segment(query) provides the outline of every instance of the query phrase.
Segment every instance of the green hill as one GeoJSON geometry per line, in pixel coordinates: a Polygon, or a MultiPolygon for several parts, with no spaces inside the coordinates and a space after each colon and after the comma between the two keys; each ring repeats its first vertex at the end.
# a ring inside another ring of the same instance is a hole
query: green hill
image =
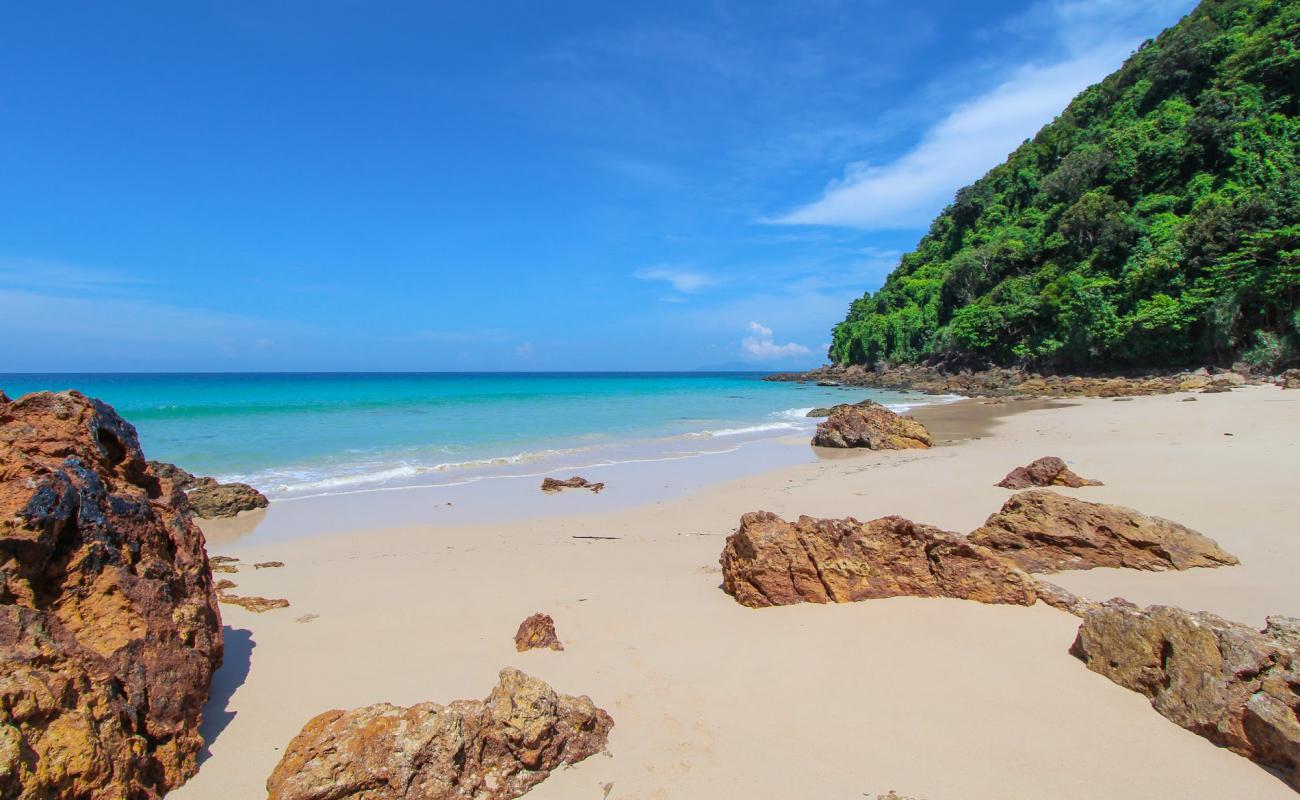
{"type": "Polygon", "coordinates": [[[976,183],[963,189],[879,289],[853,302],[846,319],[835,327],[829,356],[835,363],[924,362],[951,365],[1015,364],[1071,369],[1225,363],[1240,358],[1268,368],[1296,361],[1300,348],[1300,125],[1295,118],[1300,91],[1300,0],[1205,0],[1196,10],[1135,53],[1120,70],[1079,95],[1060,116],[976,183]]]}

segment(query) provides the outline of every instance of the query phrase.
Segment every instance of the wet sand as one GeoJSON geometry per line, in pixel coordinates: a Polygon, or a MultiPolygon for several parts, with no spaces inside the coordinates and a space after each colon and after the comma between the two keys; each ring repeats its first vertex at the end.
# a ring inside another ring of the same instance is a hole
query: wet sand
{"type": "MultiPolygon", "coordinates": [[[[382,701],[404,704],[484,696],[502,666],[512,665],[548,680],[562,692],[588,694],[616,719],[608,753],[554,774],[528,797],[599,799],[612,781],[611,798],[860,798],[891,789],[926,800],[1292,798],[1295,793],[1269,772],[1161,718],[1144,698],[1088,671],[1068,653],[1078,620],[1054,609],[986,606],[962,601],[904,598],[850,604],[753,610],[741,607],[719,589],[718,554],[741,512],[765,508],[788,517],[898,514],[956,531],[971,531],[1010,494],[992,485],[1010,469],[1043,455],[1057,455],[1106,486],[1064,491],[1087,499],[1120,503],[1191,525],[1243,559],[1240,567],[1171,573],[1102,570],[1056,575],[1056,582],[1089,595],[1178,604],[1262,626],[1265,614],[1300,614],[1300,584],[1293,579],[1300,546],[1295,530],[1300,445],[1300,393],[1262,386],[1181,403],[1181,395],[1034,405],[965,403],[916,411],[944,444],[931,450],[816,458],[627,507],[598,508],[599,494],[564,492],[562,513],[469,524],[443,524],[431,509],[426,522],[258,542],[257,532],[209,549],[251,561],[284,560],[284,569],[240,569],[235,592],[289,598],[293,607],[259,615],[224,605],[228,653],[204,724],[212,755],[176,798],[258,797],[285,744],[314,713],[382,701]],[[512,638],[519,621],[537,610],[553,614],[566,651],[515,653],[512,638]]],[[[535,485],[497,494],[498,504],[531,506],[535,485]]],[[[353,503],[383,504],[383,494],[367,494],[353,503]]]]}

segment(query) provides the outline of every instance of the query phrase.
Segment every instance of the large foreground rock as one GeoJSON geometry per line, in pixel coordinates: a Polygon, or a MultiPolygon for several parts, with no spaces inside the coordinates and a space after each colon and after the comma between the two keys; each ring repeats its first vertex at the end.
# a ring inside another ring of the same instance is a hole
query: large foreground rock
{"type": "Polygon", "coordinates": [[[157,798],[184,781],[196,771],[196,757],[203,744],[198,728],[213,674],[222,658],[221,623],[201,533],[188,517],[177,486],[148,470],[133,428],[105,404],[76,393],[43,393],[0,403],[0,796],[7,800],[157,798]]]}
{"type": "Polygon", "coordinates": [[[290,743],[267,783],[268,800],[502,800],[520,796],[561,765],[575,763],[603,750],[614,721],[588,698],[557,695],[548,684],[507,667],[486,700],[457,701],[445,706],[427,702],[406,708],[383,703],[348,711],[329,711],[314,717],[290,743]]]}
{"type": "Polygon", "coordinates": [[[839,448],[866,448],[874,450],[893,449],[921,449],[930,447],[934,442],[925,426],[908,416],[900,416],[882,405],[868,400],[860,403],[839,405],[832,408],[826,420],[818,424],[812,443],[816,446],[839,448]]]}
{"type": "Polygon", "coordinates": [[[236,482],[222,483],[211,477],[197,477],[180,467],[166,462],[150,461],[149,466],[154,473],[170,480],[184,490],[194,514],[203,519],[234,517],[241,512],[265,508],[269,503],[268,499],[251,485],[236,482]]]}
{"type": "Polygon", "coordinates": [[[1072,488],[1103,485],[1098,481],[1082,478],[1069,469],[1063,460],[1058,457],[1049,456],[1040,458],[1025,466],[1015,468],[996,484],[999,487],[1019,490],[1034,487],[1061,486],[1072,488]]]}
{"type": "Polygon", "coordinates": [[[957,535],[894,516],[862,523],[854,519],[816,519],[804,516],[792,524],[769,512],[754,512],[743,515],[738,530],[728,538],[721,557],[724,589],[743,605],[754,607],[785,605],[802,602],[844,602],[900,596],[949,597],[992,603],[1031,605],[1036,601],[1035,580],[1009,562],[957,535]]]}
{"type": "Polygon", "coordinates": [[[1193,567],[1213,567],[1238,564],[1238,560],[1204,535],[1169,520],[1148,516],[1121,506],[1087,502],[1045,490],[1032,490],[1018,493],[1007,500],[1000,511],[990,516],[984,526],[969,534],[969,541],[1005,556],[1029,572],[1044,573],[1100,567],[1123,567],[1147,570],[1187,569],[1193,567]]]}
{"type": "Polygon", "coordinates": [[[1139,611],[1135,606],[1113,602],[1087,613],[1071,651],[1090,669],[1150,698],[1153,707],[1173,722],[1239,754],[1280,771],[1294,788],[1300,789],[1300,621],[1272,616],[1263,632],[1213,615],[1157,605],[1139,611]]]}

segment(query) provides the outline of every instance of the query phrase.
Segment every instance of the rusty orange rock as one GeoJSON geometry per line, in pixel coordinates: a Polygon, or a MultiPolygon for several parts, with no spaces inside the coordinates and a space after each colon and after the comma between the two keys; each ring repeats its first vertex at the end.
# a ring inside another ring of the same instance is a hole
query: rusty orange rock
{"type": "Polygon", "coordinates": [[[1069,469],[1061,458],[1049,456],[1037,459],[1028,465],[1014,469],[995,485],[1011,489],[1024,489],[1033,487],[1062,486],[1073,488],[1104,485],[1101,482],[1082,478],[1069,469]]]}
{"type": "Polygon", "coordinates": [[[1043,573],[1100,567],[1123,567],[1147,570],[1182,570],[1194,567],[1215,567],[1240,563],[1235,557],[1221,549],[1212,539],[1177,523],[1120,506],[1083,501],[1047,490],[1028,490],[1008,498],[999,512],[990,516],[983,526],[970,534],[969,541],[1007,557],[1029,572],[1043,573]]]}
{"type": "Polygon", "coordinates": [[[347,711],[335,710],[318,715],[291,741],[267,783],[268,800],[510,800],[523,794],[561,765],[574,764],[604,749],[614,720],[587,697],[559,696],[548,684],[507,667],[486,700],[462,700],[446,706],[428,702],[405,708],[383,703],[347,711]]]}
{"type": "Polygon", "coordinates": [[[874,401],[865,401],[855,404],[838,405],[832,408],[828,417],[818,425],[812,443],[816,446],[839,448],[866,448],[874,450],[891,449],[923,449],[932,446],[932,438],[924,425],[908,416],[901,416],[874,401]]]}
{"type": "Polygon", "coordinates": [[[533,649],[548,649],[559,651],[564,649],[556,633],[554,621],[550,615],[538,613],[530,616],[521,623],[515,635],[514,641],[518,652],[523,652],[533,649]]]}
{"type": "Polygon", "coordinates": [[[25,800],[49,798],[149,798],[161,796],[194,774],[202,741],[198,729],[213,674],[222,658],[221,622],[201,531],[190,521],[179,487],[147,468],[134,428],[105,404],[74,392],[41,392],[0,405],[0,796],[25,800]]]}
{"type": "Polygon", "coordinates": [[[767,511],[743,514],[738,530],[728,538],[721,557],[724,590],[745,606],[757,607],[809,602],[824,603],[904,596],[963,598],[988,603],[1031,605],[1036,601],[1035,580],[1009,562],[957,535],[895,516],[862,523],[854,519],[816,519],[804,516],[792,524],[767,511]]]}

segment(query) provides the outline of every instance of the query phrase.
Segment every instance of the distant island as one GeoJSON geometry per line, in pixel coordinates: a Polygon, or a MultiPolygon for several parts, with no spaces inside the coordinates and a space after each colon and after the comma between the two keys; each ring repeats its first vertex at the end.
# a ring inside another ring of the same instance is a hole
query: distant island
{"type": "Polygon", "coordinates": [[[919,363],[960,367],[1000,365],[1075,371],[1245,362],[1261,371],[1294,365],[1300,353],[1300,126],[1295,116],[1300,75],[1300,4],[1270,0],[1207,0],[1179,23],[1143,45],[1120,70],[1080,94],[1059,117],[973,185],[963,188],[879,290],[853,302],[846,318],[835,326],[828,355],[834,364],[919,363]]]}

